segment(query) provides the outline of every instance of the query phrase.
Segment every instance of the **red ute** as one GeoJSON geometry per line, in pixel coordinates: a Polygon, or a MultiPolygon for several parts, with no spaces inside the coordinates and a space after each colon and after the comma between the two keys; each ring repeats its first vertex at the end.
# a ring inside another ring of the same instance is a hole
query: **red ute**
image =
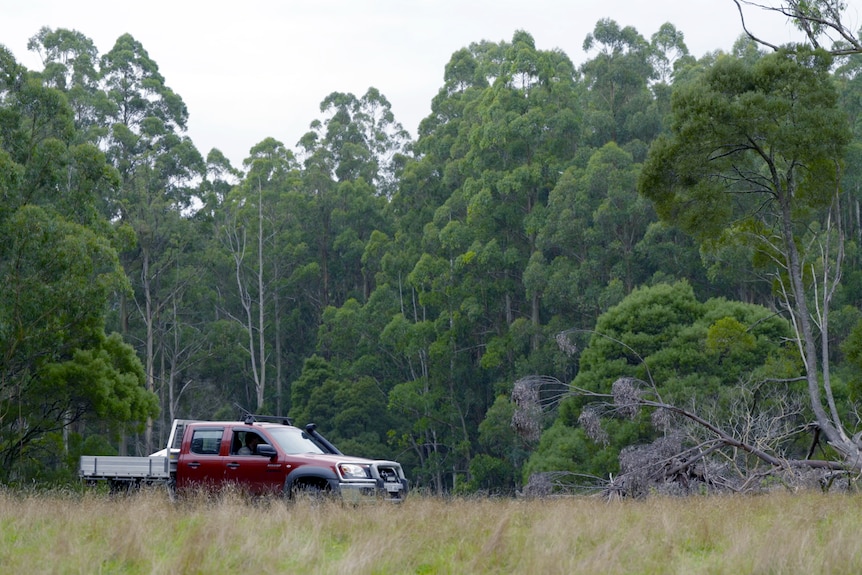
{"type": "Polygon", "coordinates": [[[291,497],[301,492],[338,494],[350,501],[381,497],[400,502],[406,495],[408,488],[401,466],[396,462],[344,456],[310,425],[305,430],[283,423],[261,422],[249,418],[244,422],[197,422],[186,425],[176,464],[176,488],[180,491],[202,488],[216,489],[232,484],[253,494],[282,493],[291,497]]]}

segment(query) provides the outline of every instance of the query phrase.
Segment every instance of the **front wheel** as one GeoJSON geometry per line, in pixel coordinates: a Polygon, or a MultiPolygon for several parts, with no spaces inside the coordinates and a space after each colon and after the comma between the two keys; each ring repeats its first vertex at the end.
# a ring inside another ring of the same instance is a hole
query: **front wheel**
{"type": "Polygon", "coordinates": [[[333,492],[327,481],[301,481],[293,484],[289,490],[289,496],[292,501],[305,501],[313,503],[319,503],[333,499],[333,492]]]}

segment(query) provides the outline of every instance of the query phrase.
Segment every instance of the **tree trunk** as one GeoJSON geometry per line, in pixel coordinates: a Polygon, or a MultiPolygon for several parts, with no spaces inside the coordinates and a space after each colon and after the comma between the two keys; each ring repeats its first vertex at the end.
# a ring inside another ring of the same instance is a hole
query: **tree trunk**
{"type": "MultiPolygon", "coordinates": [[[[820,363],[817,352],[816,342],[807,300],[800,255],[793,237],[793,224],[791,214],[791,197],[795,187],[793,180],[787,183],[788,189],[784,191],[777,177],[775,179],[777,190],[783,190],[779,197],[782,221],[782,230],[788,274],[791,284],[791,301],[788,302],[794,327],[800,341],[798,343],[804,364],[810,404],[818,425],[829,443],[846,457],[854,459],[856,467],[860,465],[858,449],[851,442],[838,421],[834,421],[826,412],[821,398],[820,363]]],[[[827,390],[827,402],[834,402],[831,393],[827,390]]],[[[823,357],[822,361],[827,362],[829,357],[823,357]]]]}
{"type": "MultiPolygon", "coordinates": [[[[149,275],[149,250],[145,247],[142,251],[142,284],[145,299],[144,318],[146,329],[146,340],[145,344],[146,350],[145,364],[146,384],[147,392],[155,393],[154,374],[154,318],[151,282],[149,275]]],[[[144,444],[146,453],[152,453],[153,418],[148,416],[146,423],[144,444]]]]}
{"type": "Polygon", "coordinates": [[[258,206],[258,292],[259,299],[258,304],[258,347],[260,370],[260,377],[256,384],[256,399],[257,403],[256,407],[259,413],[262,411],[264,403],[266,368],[265,335],[265,302],[263,244],[263,205],[262,188],[260,182],[258,182],[259,191],[258,206]]]}
{"type": "Polygon", "coordinates": [[[282,354],[281,328],[280,321],[281,314],[280,311],[278,290],[273,290],[273,305],[275,337],[276,383],[276,415],[282,415],[287,412],[283,405],[283,377],[282,354]]]}

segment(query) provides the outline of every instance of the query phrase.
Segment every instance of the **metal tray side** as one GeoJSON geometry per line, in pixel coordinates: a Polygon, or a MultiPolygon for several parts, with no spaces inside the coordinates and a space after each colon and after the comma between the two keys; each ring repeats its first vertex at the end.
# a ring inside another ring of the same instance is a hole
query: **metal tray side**
{"type": "Polygon", "coordinates": [[[81,456],[80,460],[79,473],[81,477],[94,479],[103,478],[109,479],[136,478],[166,479],[170,477],[170,466],[168,457],[158,456],[142,457],[120,456],[81,456]]]}

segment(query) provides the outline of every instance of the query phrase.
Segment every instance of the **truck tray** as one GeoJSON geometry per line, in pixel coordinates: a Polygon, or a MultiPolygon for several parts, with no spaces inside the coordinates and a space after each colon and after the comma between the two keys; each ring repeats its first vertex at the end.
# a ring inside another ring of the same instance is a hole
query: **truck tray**
{"type": "Polygon", "coordinates": [[[128,479],[132,478],[165,479],[170,478],[170,465],[168,457],[160,456],[141,457],[127,456],[81,456],[80,461],[79,474],[82,478],[101,479],[128,479]]]}

